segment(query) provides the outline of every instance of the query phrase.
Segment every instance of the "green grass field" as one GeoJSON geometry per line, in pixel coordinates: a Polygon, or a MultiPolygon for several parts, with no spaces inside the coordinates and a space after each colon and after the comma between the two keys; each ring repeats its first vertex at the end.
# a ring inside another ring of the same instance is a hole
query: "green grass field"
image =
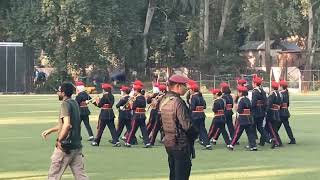
{"type": "MultiPolygon", "coordinates": [[[[320,163],[319,159],[320,147],[319,141],[320,135],[318,131],[320,124],[319,120],[320,112],[320,96],[292,96],[291,103],[291,125],[298,144],[287,146],[288,139],[283,128],[281,131],[281,137],[286,146],[278,149],[272,150],[267,146],[260,148],[258,152],[249,152],[244,149],[247,141],[245,134],[241,138],[241,145],[236,147],[235,151],[228,151],[225,147],[222,137],[212,151],[203,151],[197,143],[196,148],[197,157],[193,162],[191,180],[238,179],[278,180],[283,179],[297,180],[306,179],[315,180],[320,178],[320,163]]],[[[55,125],[58,117],[59,103],[56,96],[19,96],[9,95],[0,97],[0,180],[17,180],[46,179],[51,154],[54,148],[55,134],[51,135],[47,141],[42,140],[40,135],[42,131],[55,125]]],[[[105,131],[100,147],[91,147],[88,142],[83,140],[86,170],[91,180],[118,180],[122,179],[135,180],[151,179],[155,180],[168,179],[167,155],[163,146],[158,144],[152,149],[143,149],[141,139],[138,146],[130,148],[114,148],[106,141],[110,139],[109,131],[105,131]]],[[[91,105],[92,114],[91,119],[92,126],[95,130],[99,110],[91,105]]],[[[207,129],[211,122],[212,114],[209,105],[207,112],[207,129]]],[[[87,139],[88,135],[83,125],[82,131],[83,139],[87,139]]],[[[68,169],[63,179],[73,179],[68,169]]],[[[211,96],[206,96],[207,104],[211,104],[211,96]]]]}

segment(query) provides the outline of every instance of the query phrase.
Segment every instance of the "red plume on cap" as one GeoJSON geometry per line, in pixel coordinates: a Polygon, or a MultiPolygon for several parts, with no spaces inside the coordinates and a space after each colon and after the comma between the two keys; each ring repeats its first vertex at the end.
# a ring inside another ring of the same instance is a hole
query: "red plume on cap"
{"type": "Polygon", "coordinates": [[[104,83],[102,84],[101,85],[102,89],[106,89],[104,90],[108,89],[111,89],[112,87],[110,84],[104,83]]]}
{"type": "Polygon", "coordinates": [[[239,92],[244,92],[248,91],[247,87],[243,86],[238,86],[237,89],[239,92]]]}
{"type": "Polygon", "coordinates": [[[76,86],[84,86],[85,85],[84,82],[81,81],[77,81],[75,82],[76,86]]]}
{"type": "Polygon", "coordinates": [[[167,86],[162,84],[159,85],[159,90],[162,91],[166,90],[167,88],[167,86]]]}
{"type": "Polygon", "coordinates": [[[253,82],[260,85],[262,83],[262,79],[259,77],[257,76],[253,78],[253,82]]]}
{"type": "Polygon", "coordinates": [[[272,81],[271,83],[271,87],[274,88],[279,88],[279,83],[275,82],[277,81],[272,81]]]}
{"type": "Polygon", "coordinates": [[[286,80],[280,80],[279,85],[280,83],[280,86],[284,87],[288,87],[288,84],[286,80]]]}
{"type": "Polygon", "coordinates": [[[127,91],[129,88],[130,87],[124,86],[122,85],[120,89],[120,91],[127,91]]]}
{"type": "Polygon", "coordinates": [[[221,88],[225,88],[229,87],[229,84],[225,82],[222,82],[220,85],[221,88]]]}
{"type": "Polygon", "coordinates": [[[172,75],[169,79],[170,83],[171,82],[182,84],[186,84],[189,80],[187,77],[180,75],[172,75]]]}
{"type": "Polygon", "coordinates": [[[221,92],[220,89],[212,89],[209,91],[213,94],[217,94],[221,92]]]}
{"type": "Polygon", "coordinates": [[[248,82],[244,79],[240,79],[237,81],[238,85],[243,85],[247,83],[248,82]]]}

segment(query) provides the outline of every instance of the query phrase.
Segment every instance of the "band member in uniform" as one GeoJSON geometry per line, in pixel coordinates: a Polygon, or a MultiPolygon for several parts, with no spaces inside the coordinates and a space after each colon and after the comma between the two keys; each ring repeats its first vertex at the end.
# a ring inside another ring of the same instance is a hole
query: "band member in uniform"
{"type": "MultiPolygon", "coordinates": [[[[158,113],[156,98],[159,94],[159,92],[155,92],[157,93],[153,93],[150,95],[148,96],[147,94],[147,104],[149,104],[148,109],[148,111],[151,107],[149,118],[149,120],[147,124],[147,129],[148,135],[149,137],[152,130],[155,125],[157,119],[158,113]]],[[[159,84],[155,84],[155,87],[159,88],[159,84]]]]}
{"type": "Polygon", "coordinates": [[[112,143],[114,147],[118,147],[121,146],[120,142],[119,142],[115,127],[114,120],[115,117],[114,112],[112,108],[114,103],[114,97],[111,92],[112,87],[110,84],[106,84],[106,83],[101,85],[101,86],[103,90],[103,95],[102,97],[97,104],[100,109],[101,107],[98,124],[97,131],[97,135],[95,139],[91,144],[93,146],[99,146],[102,135],[104,130],[106,126],[107,125],[110,131],[112,138],[111,144],[112,143]]]}
{"type": "Polygon", "coordinates": [[[191,94],[190,87],[195,84],[197,84],[197,82],[193,80],[189,79],[187,83],[188,92],[187,90],[186,95],[186,101],[189,107],[190,107],[191,99],[192,95],[191,94]]]}
{"type": "Polygon", "coordinates": [[[279,91],[278,92],[279,85],[277,82],[273,81],[272,80],[271,86],[272,90],[271,90],[267,99],[267,108],[266,125],[266,129],[270,134],[274,140],[277,147],[278,146],[282,146],[282,143],[279,135],[277,130],[279,126],[280,122],[281,124],[280,116],[279,112],[281,103],[281,99],[279,91]]]}
{"type": "Polygon", "coordinates": [[[256,143],[255,140],[255,136],[253,126],[253,120],[251,116],[251,103],[249,99],[247,98],[248,92],[247,88],[243,86],[238,86],[238,95],[239,97],[237,110],[238,116],[239,114],[238,119],[239,125],[238,125],[231,143],[228,147],[231,150],[233,150],[236,143],[238,141],[242,134],[245,129],[249,142],[249,150],[252,151],[257,151],[256,143]]]}
{"type": "Polygon", "coordinates": [[[146,100],[144,96],[141,93],[141,91],[143,87],[140,85],[134,85],[134,89],[135,93],[134,95],[135,97],[133,101],[132,108],[133,112],[132,123],[132,127],[131,131],[127,134],[127,137],[125,145],[127,147],[131,147],[131,145],[130,143],[136,132],[138,128],[139,127],[140,127],[144,141],[145,146],[143,147],[147,148],[151,147],[150,142],[149,144],[149,139],[145,122],[146,118],[145,113],[146,104],[146,100]]]}
{"type": "MultiPolygon", "coordinates": [[[[92,99],[89,94],[85,91],[85,87],[83,82],[79,81],[76,82],[77,91],[77,95],[75,99],[77,102],[80,108],[80,118],[81,120],[84,124],[88,133],[89,137],[88,141],[93,141],[94,139],[94,137],[92,129],[90,125],[89,120],[90,111],[88,107],[88,104],[92,99]]],[[[92,102],[96,105],[98,105],[94,102],[92,102]]]]}
{"type": "Polygon", "coordinates": [[[216,139],[213,139],[215,138],[219,138],[217,137],[222,133],[224,140],[227,146],[230,144],[230,138],[225,128],[226,119],[225,117],[225,113],[226,103],[222,97],[222,92],[219,90],[221,89],[212,89],[211,92],[214,96],[214,102],[212,108],[213,113],[214,111],[214,117],[211,124],[210,130],[208,134],[208,138],[210,139],[213,138],[212,141],[214,145],[215,143],[216,145],[216,139]]]}
{"type": "Polygon", "coordinates": [[[203,145],[206,149],[210,150],[213,148],[212,147],[208,139],[206,127],[205,129],[205,121],[206,115],[205,117],[204,109],[206,109],[206,103],[203,97],[201,92],[199,90],[199,86],[196,84],[194,84],[190,86],[191,94],[190,107],[190,111],[192,112],[191,116],[193,125],[198,129],[199,129],[199,134],[200,144],[203,145]]]}
{"type": "Polygon", "coordinates": [[[289,124],[290,113],[288,107],[289,109],[289,93],[287,87],[288,87],[288,83],[284,80],[281,80],[280,83],[281,89],[280,93],[281,95],[282,101],[280,109],[280,115],[281,123],[278,128],[279,130],[282,124],[283,124],[287,133],[288,137],[290,138],[290,142],[287,144],[296,144],[296,141],[293,135],[292,130],[289,124]]]}
{"type": "Polygon", "coordinates": [[[193,145],[194,141],[198,136],[196,129],[192,126],[190,113],[188,108],[186,104],[180,96],[183,96],[187,92],[187,88],[186,83],[189,81],[186,77],[178,75],[174,75],[169,78],[169,91],[163,98],[160,103],[160,108],[161,114],[164,133],[164,143],[168,156],[168,160],[170,172],[169,180],[188,180],[190,175],[191,169],[191,158],[194,154],[194,150],[193,145]]]}
{"type": "Polygon", "coordinates": [[[256,129],[257,129],[261,136],[259,145],[264,147],[265,142],[270,143],[274,146],[273,140],[271,138],[264,126],[266,111],[267,100],[266,93],[261,86],[262,83],[262,79],[257,76],[253,78],[253,80],[252,85],[254,89],[253,88],[252,95],[252,101],[251,99],[252,105],[252,114],[254,121],[255,125],[254,125],[256,129]]]}
{"type": "Polygon", "coordinates": [[[156,108],[158,115],[157,113],[155,125],[153,127],[151,132],[149,136],[151,146],[152,145],[154,145],[155,141],[156,138],[159,131],[160,131],[161,137],[161,142],[163,138],[162,124],[161,121],[161,113],[159,108],[160,104],[160,102],[165,94],[167,90],[167,86],[162,84],[160,84],[159,87],[160,92],[153,101],[153,103],[155,103],[156,108]]]}
{"type": "Polygon", "coordinates": [[[233,110],[232,112],[233,106],[233,97],[231,95],[231,91],[228,83],[223,82],[223,83],[220,84],[221,90],[223,94],[222,97],[225,101],[226,103],[225,114],[226,122],[228,129],[230,138],[233,138],[234,134],[234,126],[232,117],[233,115],[233,110]]]}
{"type": "MultiPolygon", "coordinates": [[[[118,124],[116,131],[119,139],[121,135],[124,127],[125,125],[127,130],[129,133],[131,130],[131,121],[132,117],[130,104],[128,102],[130,98],[129,94],[130,92],[130,91],[129,87],[123,86],[120,89],[122,96],[118,103],[116,105],[116,109],[117,107],[119,111],[119,115],[118,124]]],[[[131,144],[134,144],[132,141],[131,144]]]]}

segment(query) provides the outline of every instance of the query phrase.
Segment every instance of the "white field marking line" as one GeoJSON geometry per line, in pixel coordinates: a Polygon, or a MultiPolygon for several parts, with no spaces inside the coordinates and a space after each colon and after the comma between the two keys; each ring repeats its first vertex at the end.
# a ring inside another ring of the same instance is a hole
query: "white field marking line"
{"type": "Polygon", "coordinates": [[[4,140],[15,139],[31,139],[34,137],[27,136],[25,137],[1,137],[0,140],[4,140]]]}
{"type": "Polygon", "coordinates": [[[52,112],[57,113],[60,111],[22,111],[20,112],[15,112],[1,113],[0,114],[25,114],[40,113],[54,113],[52,112]]]}

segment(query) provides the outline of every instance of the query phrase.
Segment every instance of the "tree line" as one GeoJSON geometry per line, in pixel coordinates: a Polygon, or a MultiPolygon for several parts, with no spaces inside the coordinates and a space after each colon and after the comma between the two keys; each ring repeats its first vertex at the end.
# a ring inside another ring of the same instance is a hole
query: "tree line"
{"type": "Polygon", "coordinates": [[[37,50],[37,57],[41,51],[45,52],[51,65],[57,69],[60,74],[68,74],[70,69],[76,69],[83,73],[85,68],[92,65],[101,69],[123,67],[134,70],[142,75],[147,73],[149,68],[183,66],[195,68],[207,73],[216,74],[229,72],[242,73],[246,70],[246,61],[239,56],[239,47],[248,41],[266,41],[266,60],[267,70],[270,71],[271,62],[270,57],[270,40],[281,39],[291,36],[298,36],[305,40],[308,59],[305,69],[311,69],[319,65],[314,56],[315,50],[319,47],[320,33],[320,0],[23,0],[0,0],[0,41],[19,41],[37,50]]]}

